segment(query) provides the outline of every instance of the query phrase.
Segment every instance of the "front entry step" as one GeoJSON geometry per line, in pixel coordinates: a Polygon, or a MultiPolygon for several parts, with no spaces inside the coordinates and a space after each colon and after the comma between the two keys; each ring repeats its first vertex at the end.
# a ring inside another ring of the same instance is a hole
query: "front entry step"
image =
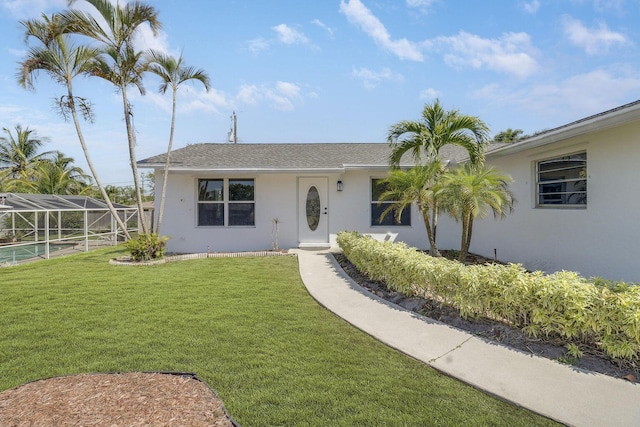
{"type": "Polygon", "coordinates": [[[330,249],[332,244],[328,243],[319,243],[309,242],[307,243],[299,243],[298,248],[303,249],[330,249]]]}

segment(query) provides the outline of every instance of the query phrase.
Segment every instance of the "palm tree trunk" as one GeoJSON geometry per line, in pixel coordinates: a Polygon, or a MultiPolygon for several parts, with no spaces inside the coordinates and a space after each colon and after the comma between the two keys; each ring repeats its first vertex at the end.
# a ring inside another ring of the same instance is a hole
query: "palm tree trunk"
{"type": "Polygon", "coordinates": [[[442,257],[437,247],[430,221],[430,211],[426,210],[418,203],[418,208],[422,214],[426,229],[430,246],[429,253],[431,256],[438,257],[442,257]]]}
{"type": "Polygon", "coordinates": [[[432,210],[432,214],[433,234],[433,240],[437,242],[437,232],[438,212],[438,208],[435,204],[432,210]]]}
{"type": "Polygon", "coordinates": [[[144,212],[142,204],[142,197],[137,165],[136,161],[135,146],[136,144],[134,130],[131,122],[132,112],[127,98],[126,85],[121,85],[120,89],[122,93],[124,107],[125,121],[129,146],[129,150],[130,162],[133,176],[138,212],[138,218],[139,226],[141,223],[142,234],[149,235],[148,228],[144,219],[144,212]]]}
{"type": "Polygon", "coordinates": [[[112,216],[115,218],[116,222],[121,229],[127,240],[131,239],[131,237],[126,226],[118,214],[112,203],[110,198],[100,180],[97,171],[94,166],[89,153],[80,125],[77,115],[72,88],[70,80],[67,84],[70,107],[74,124],[85,158],[102,196],[105,201],[112,216]]]}
{"type": "Polygon", "coordinates": [[[467,251],[468,249],[466,245],[467,241],[467,237],[469,224],[469,214],[465,212],[462,216],[462,226],[461,245],[460,254],[459,252],[458,261],[462,262],[466,261],[467,255],[467,251]]]}
{"type": "Polygon", "coordinates": [[[162,189],[156,229],[156,233],[160,236],[160,229],[163,217],[164,207],[165,203],[166,189],[168,181],[168,174],[170,163],[170,153],[172,148],[172,144],[174,135],[175,121],[176,108],[177,92],[177,87],[173,87],[173,92],[172,116],[169,141],[166,156],[166,160],[164,168],[162,189]]]}
{"type": "Polygon", "coordinates": [[[474,218],[472,214],[470,214],[469,217],[466,245],[466,250],[467,256],[469,252],[471,239],[472,235],[474,218]]]}

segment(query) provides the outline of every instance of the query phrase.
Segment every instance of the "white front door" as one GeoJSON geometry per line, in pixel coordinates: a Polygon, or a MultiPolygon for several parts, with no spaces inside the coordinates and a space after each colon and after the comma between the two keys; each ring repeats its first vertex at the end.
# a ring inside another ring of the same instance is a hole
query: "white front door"
{"type": "Polygon", "coordinates": [[[328,227],[328,178],[324,177],[316,178],[299,178],[298,185],[298,223],[299,247],[330,247],[328,227]]]}

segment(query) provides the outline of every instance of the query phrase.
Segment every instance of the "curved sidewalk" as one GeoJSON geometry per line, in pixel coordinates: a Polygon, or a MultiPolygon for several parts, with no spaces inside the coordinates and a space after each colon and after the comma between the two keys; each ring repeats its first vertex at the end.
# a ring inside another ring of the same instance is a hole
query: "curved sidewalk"
{"type": "Polygon", "coordinates": [[[534,356],[487,341],[452,327],[416,314],[384,300],[364,290],[347,276],[328,251],[296,250],[301,277],[310,294],[322,305],[355,326],[390,346],[470,385],[565,424],[577,426],[640,426],[640,385],[603,375],[579,370],[545,358],[534,356]]]}

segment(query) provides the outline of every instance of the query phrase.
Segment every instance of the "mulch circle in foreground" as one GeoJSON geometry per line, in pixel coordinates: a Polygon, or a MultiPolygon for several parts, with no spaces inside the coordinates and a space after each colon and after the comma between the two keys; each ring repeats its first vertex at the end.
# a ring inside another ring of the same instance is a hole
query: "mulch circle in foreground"
{"type": "Polygon", "coordinates": [[[29,383],[0,393],[0,425],[33,427],[40,426],[201,426],[238,426],[227,414],[222,401],[212,389],[193,374],[151,373],[119,373],[115,374],[83,374],[45,379],[29,383]]]}

